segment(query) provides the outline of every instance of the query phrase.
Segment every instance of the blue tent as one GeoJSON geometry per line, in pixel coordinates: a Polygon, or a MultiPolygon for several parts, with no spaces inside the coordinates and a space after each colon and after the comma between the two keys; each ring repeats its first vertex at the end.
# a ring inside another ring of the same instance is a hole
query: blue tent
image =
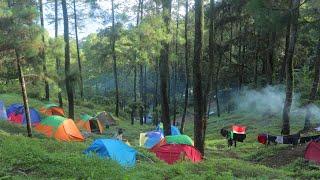
{"type": "Polygon", "coordinates": [[[148,148],[149,149],[150,149],[161,141],[161,139],[165,138],[164,137],[162,132],[160,131],[151,131],[146,133],[147,138],[144,144],[144,147],[148,148]]]}
{"type": "MultiPolygon", "coordinates": [[[[25,125],[27,123],[26,120],[24,106],[21,104],[12,104],[7,108],[6,113],[8,117],[9,121],[16,123],[25,125]]],[[[40,115],[37,110],[33,109],[34,108],[29,108],[30,116],[32,125],[36,125],[36,124],[40,123],[41,119],[40,115]]]]}
{"type": "Polygon", "coordinates": [[[0,101],[0,120],[3,119],[1,120],[6,120],[8,118],[7,115],[4,103],[3,101],[0,101]]]}
{"type": "MultiPolygon", "coordinates": [[[[175,126],[171,125],[171,135],[181,135],[180,130],[175,126]]],[[[160,130],[163,134],[163,124],[161,123],[159,123],[158,127],[157,125],[157,130],[160,130]]]]}
{"type": "Polygon", "coordinates": [[[98,139],[93,142],[89,148],[84,151],[85,154],[91,154],[92,152],[97,154],[99,157],[106,158],[110,158],[113,160],[117,161],[121,166],[126,167],[131,167],[135,165],[136,161],[136,157],[137,151],[121,141],[114,139],[98,139]]]}

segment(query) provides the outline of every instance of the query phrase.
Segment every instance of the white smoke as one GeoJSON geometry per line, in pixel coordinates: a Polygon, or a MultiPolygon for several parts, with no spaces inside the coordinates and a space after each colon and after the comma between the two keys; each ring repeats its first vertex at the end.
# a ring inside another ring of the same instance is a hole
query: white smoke
{"type": "MultiPolygon", "coordinates": [[[[259,90],[255,90],[247,88],[243,88],[243,90],[235,96],[234,95],[234,100],[237,110],[246,112],[255,113],[262,115],[273,115],[278,116],[282,115],[284,105],[285,97],[285,87],[280,85],[276,86],[268,86],[264,88],[259,90]]],[[[300,101],[300,93],[294,93],[292,102],[291,111],[291,115],[305,115],[307,107],[311,111],[312,116],[320,117],[320,108],[313,104],[311,104],[306,107],[301,106],[300,101]]]]}

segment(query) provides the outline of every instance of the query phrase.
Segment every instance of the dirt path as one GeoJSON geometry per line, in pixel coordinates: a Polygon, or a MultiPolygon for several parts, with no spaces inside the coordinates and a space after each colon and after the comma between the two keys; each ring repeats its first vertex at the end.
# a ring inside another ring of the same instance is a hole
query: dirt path
{"type": "Polygon", "coordinates": [[[284,166],[291,163],[297,159],[298,158],[302,158],[304,157],[304,153],[306,148],[306,144],[304,145],[299,145],[295,147],[289,147],[286,149],[278,151],[275,155],[267,157],[258,163],[261,164],[266,165],[266,166],[274,168],[284,166]]]}

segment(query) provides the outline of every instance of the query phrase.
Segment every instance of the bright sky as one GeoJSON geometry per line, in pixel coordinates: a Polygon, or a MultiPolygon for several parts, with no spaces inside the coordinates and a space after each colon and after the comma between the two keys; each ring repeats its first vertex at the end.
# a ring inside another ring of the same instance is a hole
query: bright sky
{"type": "MultiPolygon", "coordinates": [[[[96,32],[100,29],[104,28],[107,25],[103,25],[103,23],[97,20],[87,18],[84,22],[82,27],[78,28],[78,34],[80,39],[81,39],[92,33],[96,32]]],[[[48,3],[47,0],[43,0],[44,5],[44,9],[45,27],[48,31],[50,36],[54,38],[54,23],[50,23],[49,21],[54,21],[47,18],[49,14],[54,18],[54,2],[48,3]]],[[[115,4],[120,4],[115,13],[118,14],[124,12],[130,16],[132,16],[131,18],[135,19],[136,14],[131,14],[133,13],[132,8],[138,4],[138,0],[114,0],[115,4]]],[[[73,14],[74,13],[73,8],[73,4],[70,4],[68,8],[69,20],[69,31],[72,37],[74,37],[74,26],[72,25],[74,21],[73,14]],[[72,18],[69,16],[72,15],[72,18]]],[[[100,7],[106,12],[111,13],[111,0],[97,0],[100,7]]],[[[59,19],[61,19],[58,26],[59,35],[63,35],[63,28],[62,11],[61,2],[58,7],[59,11],[59,19]]],[[[81,7],[77,7],[77,14],[79,15],[79,11],[83,12],[88,15],[89,7],[85,7],[81,5],[85,0],[77,0],[76,3],[81,7]]],[[[179,15],[184,16],[184,8],[180,7],[179,15]]],[[[173,0],[173,4],[175,4],[177,0],[173,0]]],[[[78,16],[78,19],[82,17],[78,16]]]]}
{"type": "MultiPolygon", "coordinates": [[[[90,34],[93,33],[102,28],[106,26],[101,23],[92,19],[87,19],[83,25],[84,27],[78,29],[80,39],[85,37],[90,34]]],[[[45,3],[44,9],[45,27],[49,33],[50,36],[53,37],[55,32],[54,27],[54,23],[50,23],[51,19],[46,17],[50,14],[54,16],[54,2],[49,4],[48,5],[47,0],[44,0],[44,5],[45,3]]],[[[122,12],[123,11],[130,11],[134,5],[135,5],[137,0],[115,0],[115,3],[117,3],[121,4],[118,11],[122,12]]],[[[100,7],[104,10],[108,12],[111,12],[111,0],[97,0],[100,7]]],[[[71,9],[71,3],[68,9],[68,14],[72,16],[72,18],[69,18],[69,27],[71,36],[74,36],[74,26],[72,25],[74,20],[73,18],[73,3],[71,9]]],[[[60,12],[59,14],[61,17],[59,17],[60,21],[58,27],[59,32],[59,36],[63,34],[63,22],[61,18],[62,18],[62,9],[61,4],[59,4],[58,8],[60,12]]],[[[77,8],[77,12],[79,15],[79,10],[85,12],[83,13],[89,14],[85,11],[89,10],[89,7],[82,7],[84,6],[77,8]]],[[[81,5],[84,0],[78,0],[76,1],[77,5],[81,5]]]]}

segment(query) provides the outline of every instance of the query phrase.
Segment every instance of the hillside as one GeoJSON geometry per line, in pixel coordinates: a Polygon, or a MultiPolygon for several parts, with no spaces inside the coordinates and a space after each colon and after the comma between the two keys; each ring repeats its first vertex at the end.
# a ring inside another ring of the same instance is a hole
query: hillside
{"type": "MultiPolygon", "coordinates": [[[[260,144],[256,141],[256,134],[263,132],[267,132],[277,134],[281,126],[281,121],[274,117],[269,119],[265,119],[261,116],[243,113],[228,115],[224,114],[219,118],[213,117],[209,119],[206,146],[206,156],[204,161],[198,164],[194,164],[186,162],[179,163],[170,166],[158,160],[154,155],[139,147],[139,133],[145,131],[154,129],[154,126],[146,125],[141,126],[137,124],[131,126],[129,120],[123,119],[119,119],[119,125],[117,126],[125,129],[124,138],[128,140],[132,146],[142,153],[145,157],[139,156],[137,165],[133,168],[125,169],[110,160],[86,157],[82,152],[89,146],[93,139],[100,138],[106,138],[112,136],[115,131],[115,127],[108,129],[106,135],[100,136],[93,136],[89,138],[83,143],[74,143],[58,142],[53,139],[48,139],[36,133],[32,139],[26,137],[26,128],[11,124],[1,120],[0,127],[0,140],[1,144],[0,149],[0,173],[1,179],[23,179],[28,178],[33,179],[44,178],[65,179],[69,178],[84,179],[193,179],[233,179],[234,177],[241,178],[265,178],[269,179],[280,178],[302,178],[300,179],[312,178],[316,179],[320,178],[320,170],[319,166],[305,163],[303,159],[303,153],[306,145],[299,145],[296,147],[285,145],[272,145],[268,147],[260,144]],[[226,141],[220,134],[220,129],[235,123],[240,123],[248,126],[247,137],[244,143],[238,143],[237,148],[228,148],[226,141]]],[[[2,94],[0,97],[7,105],[14,102],[20,102],[19,96],[14,94],[2,94]]],[[[77,106],[76,116],[81,112],[94,113],[97,109],[101,110],[104,107],[96,107],[92,109],[81,106],[77,106]]],[[[45,103],[34,99],[30,99],[31,106],[38,108],[45,103]]],[[[192,137],[193,131],[192,122],[188,120],[186,134],[192,137]]],[[[294,121],[294,130],[298,130],[303,126],[298,116],[294,121]]]]}

